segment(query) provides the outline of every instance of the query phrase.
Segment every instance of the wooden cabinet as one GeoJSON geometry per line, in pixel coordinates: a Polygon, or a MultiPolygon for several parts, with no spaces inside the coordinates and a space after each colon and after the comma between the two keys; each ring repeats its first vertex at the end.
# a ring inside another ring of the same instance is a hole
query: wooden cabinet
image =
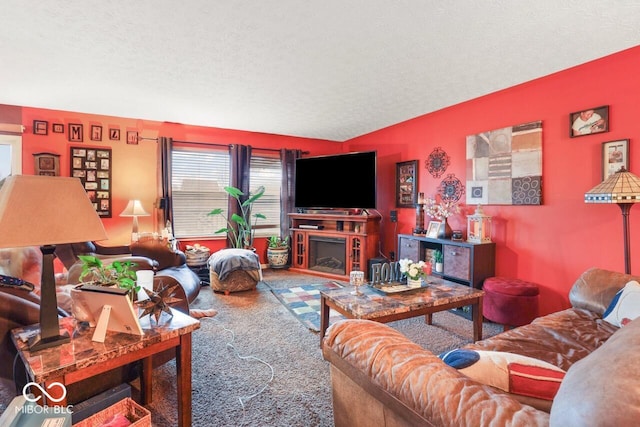
{"type": "Polygon", "coordinates": [[[290,222],[292,247],[292,265],[291,269],[343,280],[348,278],[351,271],[366,271],[368,259],[376,257],[379,238],[379,227],[380,217],[371,215],[311,214],[289,213],[290,222]]]}
{"type": "Polygon", "coordinates": [[[431,274],[441,276],[445,279],[477,288],[481,288],[483,281],[488,277],[495,276],[495,243],[485,243],[479,244],[452,240],[400,234],[398,238],[398,259],[408,258],[415,261],[420,260],[426,261],[434,250],[441,250],[443,254],[443,273],[434,272],[431,274]]]}

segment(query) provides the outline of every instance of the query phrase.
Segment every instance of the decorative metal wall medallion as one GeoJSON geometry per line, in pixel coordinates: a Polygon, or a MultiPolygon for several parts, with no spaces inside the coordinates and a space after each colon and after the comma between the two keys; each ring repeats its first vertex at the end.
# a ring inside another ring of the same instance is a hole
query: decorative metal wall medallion
{"type": "Polygon", "coordinates": [[[454,174],[448,174],[442,181],[439,186],[438,192],[443,200],[455,201],[459,201],[463,194],[465,190],[465,186],[461,182],[454,174]]]}
{"type": "Polygon", "coordinates": [[[450,158],[440,147],[436,147],[430,154],[428,159],[426,161],[426,167],[430,174],[435,178],[439,178],[446,170],[450,163],[450,158]]]}

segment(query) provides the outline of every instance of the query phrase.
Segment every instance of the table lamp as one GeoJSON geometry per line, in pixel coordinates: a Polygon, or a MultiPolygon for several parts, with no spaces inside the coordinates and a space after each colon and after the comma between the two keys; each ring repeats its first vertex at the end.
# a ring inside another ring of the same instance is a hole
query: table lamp
{"type": "Polygon", "coordinates": [[[625,273],[629,275],[631,271],[630,262],[630,250],[629,243],[630,239],[629,228],[629,212],[634,203],[640,202],[640,178],[627,170],[622,166],[617,172],[611,175],[600,184],[585,193],[585,203],[605,203],[609,204],[614,203],[618,204],[622,212],[623,222],[624,255],[625,261],[625,273]]]}
{"type": "Polygon", "coordinates": [[[150,214],[144,210],[143,206],[139,200],[129,200],[128,204],[120,215],[122,217],[133,217],[133,224],[132,235],[135,237],[138,233],[138,216],[149,216],[150,214]]]}
{"type": "Polygon", "coordinates": [[[36,351],[60,345],[70,340],[68,334],[60,334],[53,262],[55,245],[107,239],[103,225],[79,179],[78,178],[47,176],[13,175],[0,182],[0,248],[11,248],[33,246],[40,246],[43,257],[41,283],[40,334],[29,341],[29,351],[36,351]]]}

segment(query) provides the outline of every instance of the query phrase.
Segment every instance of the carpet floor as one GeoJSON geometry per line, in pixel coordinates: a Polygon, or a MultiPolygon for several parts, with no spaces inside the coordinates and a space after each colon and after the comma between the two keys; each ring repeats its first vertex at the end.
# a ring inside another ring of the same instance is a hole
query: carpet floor
{"type": "MultiPolygon", "coordinates": [[[[193,427],[225,426],[333,426],[329,364],[322,358],[318,334],[311,331],[301,322],[277,299],[272,290],[324,283],[327,279],[285,271],[266,269],[264,273],[264,280],[253,290],[226,295],[213,292],[210,287],[203,287],[192,308],[217,310],[217,316],[201,319],[201,328],[193,333],[192,376],[193,427]]],[[[472,338],[471,322],[452,313],[444,312],[433,315],[433,325],[426,325],[422,317],[393,322],[389,324],[417,343],[437,354],[470,342],[472,338]]],[[[147,406],[152,413],[152,422],[155,427],[177,426],[175,374],[175,362],[171,361],[153,371],[153,403],[147,406]]],[[[502,329],[497,324],[484,323],[483,337],[493,336],[502,329]]],[[[7,404],[11,396],[0,382],[0,404],[7,404]]],[[[134,388],[140,385],[134,382],[134,388]]]]}

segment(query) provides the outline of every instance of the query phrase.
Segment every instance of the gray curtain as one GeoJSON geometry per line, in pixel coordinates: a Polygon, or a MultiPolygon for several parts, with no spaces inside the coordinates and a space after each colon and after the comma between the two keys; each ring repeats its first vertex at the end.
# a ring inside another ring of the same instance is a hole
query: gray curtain
{"type": "MultiPolygon", "coordinates": [[[[241,190],[246,195],[240,200],[244,201],[248,197],[250,190],[250,174],[251,146],[233,144],[229,146],[230,156],[230,172],[231,186],[235,187],[241,190]]],[[[228,205],[228,214],[230,219],[232,213],[241,214],[239,207],[235,199],[230,197],[228,205]]],[[[228,237],[227,244],[228,247],[234,247],[232,242],[228,237]]]]}
{"type": "Polygon", "coordinates": [[[280,155],[282,166],[282,178],[280,194],[281,205],[280,228],[280,235],[284,237],[288,236],[290,231],[288,213],[294,212],[295,208],[295,169],[296,159],[300,158],[302,154],[301,150],[280,149],[280,155]]]}
{"type": "Polygon", "coordinates": [[[172,156],[173,138],[159,137],[158,142],[159,153],[158,154],[158,172],[160,175],[158,181],[161,187],[159,190],[158,208],[161,213],[161,221],[160,228],[164,227],[167,221],[170,221],[172,225],[172,209],[171,202],[172,198],[171,185],[172,167],[171,160],[172,156]]]}

